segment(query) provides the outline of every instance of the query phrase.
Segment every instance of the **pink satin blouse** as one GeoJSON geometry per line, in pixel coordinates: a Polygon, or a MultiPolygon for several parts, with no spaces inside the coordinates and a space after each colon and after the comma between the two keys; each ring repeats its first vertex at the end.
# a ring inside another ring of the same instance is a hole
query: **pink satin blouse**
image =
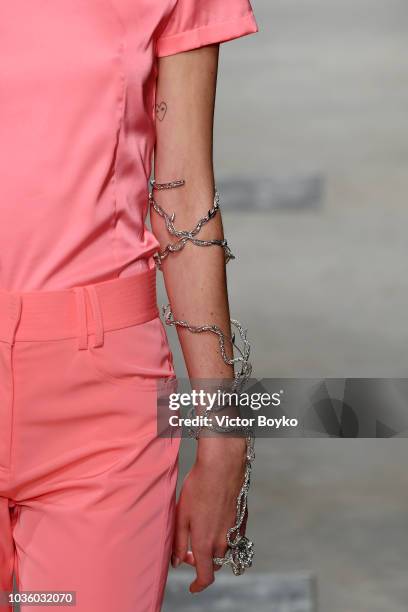
{"type": "Polygon", "coordinates": [[[158,242],[145,225],[152,154],[155,140],[155,87],[158,57],[172,54],[256,32],[258,28],[249,0],[13,0],[0,5],[0,290],[17,291],[61,289],[133,273],[146,266],[146,262],[158,248],[158,242]]]}

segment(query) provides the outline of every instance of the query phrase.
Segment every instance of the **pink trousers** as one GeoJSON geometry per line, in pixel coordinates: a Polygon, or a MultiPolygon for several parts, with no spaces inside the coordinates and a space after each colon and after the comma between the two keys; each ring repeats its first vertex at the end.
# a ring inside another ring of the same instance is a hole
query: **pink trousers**
{"type": "MultiPolygon", "coordinates": [[[[158,437],[156,421],[157,380],[171,381],[174,377],[172,356],[156,304],[155,271],[60,291],[44,291],[25,293],[0,292],[0,591],[11,590],[13,569],[20,591],[75,591],[77,612],[153,612],[160,610],[168,571],[174,527],[175,496],[180,438],[158,437]]],[[[37,605],[34,610],[51,610],[50,605],[37,605]]],[[[7,604],[0,609],[11,610],[7,604]]]]}

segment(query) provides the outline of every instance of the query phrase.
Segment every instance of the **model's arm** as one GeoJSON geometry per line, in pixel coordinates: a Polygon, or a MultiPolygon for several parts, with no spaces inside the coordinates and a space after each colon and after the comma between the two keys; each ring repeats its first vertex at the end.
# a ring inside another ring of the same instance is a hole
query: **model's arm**
{"type": "MultiPolygon", "coordinates": [[[[168,213],[176,212],[175,226],[179,229],[191,229],[212,207],[214,195],[213,145],[213,124],[219,45],[210,45],[199,49],[160,58],[157,88],[157,136],[155,154],[155,178],[158,183],[179,179],[185,179],[185,185],[175,189],[154,192],[155,200],[168,213]]],[[[214,581],[213,556],[223,556],[226,550],[226,532],[235,522],[236,497],[240,488],[244,471],[246,442],[243,438],[206,438],[199,439],[195,464],[184,482],[177,509],[176,533],[173,557],[196,566],[197,577],[190,587],[191,592],[201,590],[214,581]],[[192,554],[188,552],[190,537],[192,554]]],[[[170,254],[163,263],[164,280],[174,316],[195,325],[214,323],[220,327],[228,337],[231,333],[226,283],[224,250],[218,246],[201,247],[188,243],[180,252],[170,254]]],[[[216,379],[233,377],[233,368],[224,363],[219,352],[218,338],[213,334],[193,334],[187,330],[177,329],[188,372],[191,378],[216,379]]],[[[205,224],[197,237],[201,239],[224,238],[220,213],[205,224]]],[[[152,229],[163,247],[172,240],[166,229],[164,220],[152,211],[152,229]]]]}

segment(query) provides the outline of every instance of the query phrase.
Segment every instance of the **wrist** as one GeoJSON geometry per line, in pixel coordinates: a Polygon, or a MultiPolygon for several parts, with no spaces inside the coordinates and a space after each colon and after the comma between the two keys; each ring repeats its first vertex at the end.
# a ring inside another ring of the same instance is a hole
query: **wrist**
{"type": "Polygon", "coordinates": [[[197,461],[203,464],[213,465],[217,464],[219,466],[221,463],[227,467],[240,465],[244,467],[246,462],[247,446],[247,442],[245,437],[237,437],[219,435],[217,436],[203,436],[198,439],[197,444],[197,461]]]}

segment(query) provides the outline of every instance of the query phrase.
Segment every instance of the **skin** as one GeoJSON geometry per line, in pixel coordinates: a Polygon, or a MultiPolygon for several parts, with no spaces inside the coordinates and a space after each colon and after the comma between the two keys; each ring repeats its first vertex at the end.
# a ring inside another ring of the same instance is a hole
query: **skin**
{"type": "MultiPolygon", "coordinates": [[[[191,229],[211,208],[214,196],[213,131],[219,48],[218,44],[159,58],[156,98],[156,141],[154,161],[155,178],[158,183],[179,179],[185,179],[185,185],[174,189],[153,192],[155,199],[167,213],[176,212],[175,224],[178,229],[191,229]]],[[[196,458],[192,468],[184,480],[177,506],[175,536],[173,546],[172,564],[174,568],[184,562],[195,567],[196,577],[189,587],[191,593],[202,591],[214,581],[214,572],[221,568],[213,564],[212,556],[224,556],[226,549],[226,531],[235,523],[236,499],[243,481],[245,462],[246,443],[242,437],[203,437],[198,440],[196,458]]],[[[225,259],[223,249],[217,246],[201,247],[188,243],[180,252],[171,254],[164,260],[162,268],[166,288],[174,316],[195,325],[212,322],[219,326],[227,336],[231,336],[230,317],[227,290],[225,259]]],[[[189,376],[193,379],[233,378],[233,368],[225,364],[220,356],[217,336],[211,333],[195,334],[176,327],[189,376]]],[[[224,238],[220,211],[199,233],[198,238],[224,238]]],[[[174,240],[168,233],[163,220],[153,211],[151,215],[152,229],[162,247],[174,240]]],[[[231,355],[231,349],[227,342],[227,354],[231,355]]]]}

